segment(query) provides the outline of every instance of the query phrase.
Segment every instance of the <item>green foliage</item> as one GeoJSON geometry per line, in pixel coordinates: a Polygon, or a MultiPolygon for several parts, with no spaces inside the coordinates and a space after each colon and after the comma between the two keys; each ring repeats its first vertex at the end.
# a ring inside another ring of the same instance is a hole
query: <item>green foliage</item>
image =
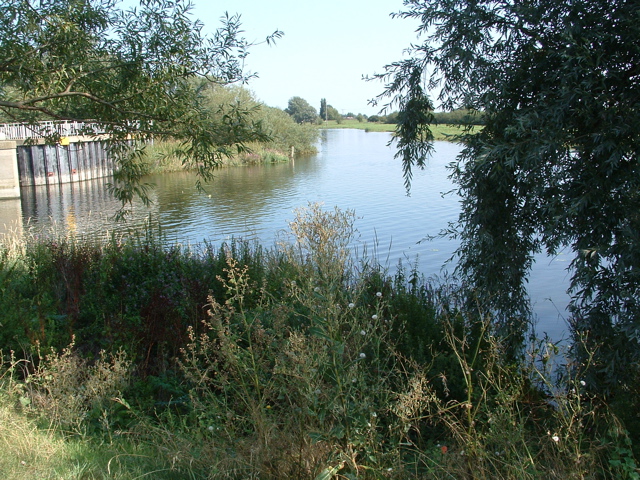
{"type": "MultiPolygon", "coordinates": [[[[251,111],[233,102],[212,112],[207,109],[195,78],[222,85],[249,80],[253,75],[243,72],[242,65],[252,44],[241,37],[239,16],[224,16],[221,27],[210,37],[203,36],[201,22],[191,20],[189,1],[144,0],[137,8],[120,9],[111,0],[66,0],[34,3],[24,0],[10,0],[0,5],[0,50],[4,53],[0,68],[0,111],[14,121],[30,123],[38,131],[37,120],[70,120],[87,122],[85,134],[103,131],[110,135],[111,151],[118,167],[112,187],[113,194],[125,204],[137,196],[147,198],[140,180],[144,173],[138,166],[139,153],[128,140],[133,136],[142,143],[152,138],[170,138],[183,142],[184,163],[195,168],[207,179],[213,166],[232,151],[242,149],[244,142],[267,139],[266,135],[251,117],[251,111]]],[[[265,40],[271,42],[283,34],[277,31],[265,40]]],[[[48,141],[60,140],[54,135],[49,135],[48,141]]]]}
{"type": "Polygon", "coordinates": [[[290,115],[298,123],[315,123],[318,119],[318,114],[314,107],[309,104],[306,100],[297,96],[295,96],[289,99],[288,106],[284,111],[290,115]]]}
{"type": "Polygon", "coordinates": [[[327,118],[330,120],[338,121],[339,123],[342,119],[342,116],[336,108],[328,104],[327,109],[327,118]]]}
{"type": "Polygon", "coordinates": [[[327,105],[326,99],[322,97],[321,102],[321,104],[319,112],[319,115],[320,119],[325,121],[328,120],[327,105]]]}
{"type": "Polygon", "coordinates": [[[484,123],[482,114],[480,112],[476,112],[466,109],[457,109],[452,111],[436,112],[433,113],[434,121],[439,124],[469,125],[481,125],[484,123]]]}
{"type": "Polygon", "coordinates": [[[91,364],[85,359],[78,356],[73,350],[73,344],[59,353],[52,351],[37,359],[32,371],[26,380],[20,401],[26,410],[38,416],[49,425],[66,432],[79,434],[85,432],[87,428],[96,428],[110,433],[118,416],[119,404],[117,400],[129,382],[131,363],[121,351],[109,357],[102,351],[97,360],[91,364]]]}
{"type": "MultiPolygon", "coordinates": [[[[292,149],[295,155],[309,155],[316,152],[315,144],[318,137],[318,128],[311,124],[298,124],[282,110],[264,105],[247,89],[239,86],[215,85],[205,82],[200,88],[208,110],[221,117],[227,106],[236,103],[250,113],[251,120],[259,125],[268,137],[258,142],[247,142],[241,151],[232,152],[220,162],[220,166],[254,163],[271,163],[289,161],[292,149]]],[[[145,147],[145,160],[151,168],[161,171],[165,169],[174,170],[184,168],[184,159],[189,155],[181,143],[174,141],[161,142],[155,141],[154,145],[145,147]]]]}
{"type": "Polygon", "coordinates": [[[244,88],[237,86],[225,86],[205,84],[202,92],[208,102],[209,110],[218,111],[228,105],[235,102],[252,112],[251,117],[254,122],[259,125],[269,138],[259,142],[266,147],[278,150],[288,155],[292,146],[297,154],[309,154],[315,152],[315,143],[318,137],[318,130],[310,121],[300,122],[280,109],[267,106],[258,101],[251,92],[244,88]]]}
{"type": "Polygon", "coordinates": [[[317,127],[310,123],[299,124],[294,122],[292,118],[282,110],[272,107],[262,106],[260,117],[270,136],[270,141],[266,144],[284,152],[289,152],[292,146],[294,148],[296,155],[309,155],[316,152],[315,144],[318,138],[319,133],[317,127]]]}
{"type": "Polygon", "coordinates": [[[466,139],[466,145],[452,174],[463,200],[459,226],[447,233],[460,240],[458,269],[488,310],[496,311],[499,330],[517,342],[530,314],[525,286],[534,255],[542,250],[552,254],[569,247],[575,255],[571,267],[571,326],[578,360],[595,355],[588,377],[593,389],[610,393],[612,401],[640,388],[638,333],[640,313],[640,225],[639,221],[640,190],[638,82],[640,54],[638,4],[624,0],[580,0],[572,2],[462,2],[450,0],[407,1],[399,17],[419,19],[424,42],[412,47],[412,59],[390,65],[381,77],[390,81],[385,94],[398,104],[407,130],[398,130],[400,151],[408,179],[414,162],[419,166],[428,150],[427,127],[432,107],[420,91],[421,85],[440,88],[439,101],[449,112],[462,108],[483,113],[484,129],[466,139]]]}
{"type": "Polygon", "coordinates": [[[636,465],[629,436],[585,380],[590,365],[561,364],[554,357],[559,347],[546,341],[534,343],[529,356],[513,363],[503,355],[504,342],[491,334],[491,317],[461,289],[425,282],[414,267],[389,277],[374,259],[353,258],[354,214],[313,204],[296,212],[289,236],[270,251],[235,241],[218,248],[205,245],[198,249],[164,245],[152,234],[99,246],[60,241],[6,251],[0,278],[5,278],[3,308],[16,303],[9,331],[20,336],[12,321],[25,329],[18,340],[63,345],[41,356],[10,354],[0,376],[0,444],[8,446],[0,454],[2,470],[39,474],[36,461],[64,473],[81,458],[84,477],[134,478],[149,474],[166,478],[360,478],[364,479],[483,478],[528,479],[567,478],[636,478],[636,465]],[[45,320],[66,311],[62,327],[46,322],[37,339],[20,320],[31,307],[23,298],[37,277],[45,320]],[[50,420],[41,430],[7,405],[15,405],[33,417],[50,420]],[[41,447],[53,431],[64,433],[64,442],[41,447]],[[79,442],[93,448],[73,453],[79,442]],[[52,454],[43,459],[38,448],[49,448],[52,454]],[[12,430],[32,433],[18,436],[12,430]]]}

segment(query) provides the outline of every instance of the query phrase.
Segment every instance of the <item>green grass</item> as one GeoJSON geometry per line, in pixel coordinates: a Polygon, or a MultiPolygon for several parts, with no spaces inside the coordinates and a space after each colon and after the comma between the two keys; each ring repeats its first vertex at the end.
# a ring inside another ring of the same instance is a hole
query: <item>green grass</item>
{"type": "MultiPolygon", "coordinates": [[[[373,132],[394,132],[396,125],[394,124],[374,123],[366,122],[359,122],[356,120],[343,120],[340,124],[335,121],[330,121],[324,122],[321,126],[321,128],[329,129],[340,128],[348,128],[361,129],[373,132]]],[[[462,128],[458,126],[441,124],[439,125],[432,125],[431,128],[435,140],[440,140],[453,141],[457,135],[462,134],[462,128]]],[[[482,127],[474,127],[477,129],[482,127]]]]}

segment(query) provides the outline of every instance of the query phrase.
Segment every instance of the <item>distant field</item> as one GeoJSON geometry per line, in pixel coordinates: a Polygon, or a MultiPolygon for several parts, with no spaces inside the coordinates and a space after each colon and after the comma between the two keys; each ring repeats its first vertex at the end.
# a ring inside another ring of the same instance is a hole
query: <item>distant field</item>
{"type": "MultiPolygon", "coordinates": [[[[395,124],[390,124],[363,122],[359,122],[356,120],[343,120],[341,124],[339,124],[335,121],[328,121],[322,124],[320,128],[352,128],[361,129],[374,132],[393,132],[395,129],[395,124]]],[[[453,140],[453,137],[462,133],[462,128],[457,126],[440,124],[442,125],[432,125],[431,129],[436,140],[453,140]]],[[[482,127],[474,127],[478,129],[482,127]]]]}

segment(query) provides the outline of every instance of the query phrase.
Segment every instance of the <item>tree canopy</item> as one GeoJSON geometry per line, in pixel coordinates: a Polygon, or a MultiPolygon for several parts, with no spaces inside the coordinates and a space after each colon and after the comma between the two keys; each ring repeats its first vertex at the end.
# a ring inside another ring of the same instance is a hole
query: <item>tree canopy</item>
{"type": "MultiPolygon", "coordinates": [[[[244,71],[244,61],[252,44],[241,37],[240,16],[224,14],[220,26],[211,37],[203,35],[203,25],[190,17],[191,3],[185,0],[142,0],[138,6],[122,10],[115,0],[59,0],[51,2],[36,2],[29,0],[6,0],[0,6],[0,110],[5,118],[18,122],[29,122],[35,129],[39,120],[67,120],[91,122],[110,135],[112,149],[119,166],[113,186],[114,194],[124,202],[130,202],[136,194],[145,197],[135,151],[128,148],[126,140],[133,136],[142,141],[154,137],[171,138],[184,142],[186,155],[183,162],[200,167],[198,172],[206,178],[222,156],[242,146],[246,141],[266,138],[259,125],[252,121],[249,112],[234,104],[224,106],[222,116],[207,111],[201,93],[203,83],[193,79],[200,79],[219,84],[244,83],[254,75],[244,71]]],[[[265,39],[268,44],[283,34],[277,31],[265,39]]],[[[96,133],[89,124],[86,134],[96,133]]]]}
{"type": "MultiPolygon", "coordinates": [[[[289,115],[281,109],[265,105],[259,101],[251,91],[242,86],[236,85],[218,85],[207,82],[202,92],[206,99],[208,110],[215,112],[224,112],[225,106],[237,104],[244,110],[253,111],[252,119],[260,123],[263,131],[268,134],[270,140],[259,142],[264,146],[288,154],[290,154],[292,146],[296,155],[306,155],[316,153],[315,145],[320,131],[315,124],[299,124],[289,115]]],[[[254,145],[249,144],[249,149],[254,145]]]]}
{"type": "Polygon", "coordinates": [[[476,135],[463,135],[464,148],[452,173],[463,202],[458,226],[448,233],[460,239],[458,271],[486,303],[502,327],[517,328],[528,313],[525,284],[536,252],[545,251],[552,255],[565,248],[572,249],[570,323],[578,349],[594,362],[590,374],[602,385],[637,385],[640,352],[640,78],[640,3],[628,0],[521,1],[505,0],[404,0],[405,10],[395,16],[420,20],[421,41],[411,47],[411,58],[391,64],[378,77],[388,83],[380,99],[399,106],[398,155],[403,160],[409,185],[412,167],[424,165],[432,147],[428,126],[434,107],[428,91],[440,91],[436,100],[447,110],[463,108],[482,113],[485,127],[476,135]]]}
{"type": "Polygon", "coordinates": [[[293,117],[297,123],[314,123],[318,118],[318,114],[315,108],[304,99],[298,96],[293,96],[288,102],[288,107],[284,111],[293,117]]]}

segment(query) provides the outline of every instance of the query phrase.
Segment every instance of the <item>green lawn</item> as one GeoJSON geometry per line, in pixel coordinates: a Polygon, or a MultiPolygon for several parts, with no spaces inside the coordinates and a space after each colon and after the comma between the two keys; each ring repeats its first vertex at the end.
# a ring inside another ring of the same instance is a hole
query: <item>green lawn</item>
{"type": "MultiPolygon", "coordinates": [[[[394,124],[375,123],[365,122],[359,122],[355,120],[344,120],[339,124],[335,121],[330,121],[324,122],[321,126],[321,128],[354,128],[374,132],[394,132],[396,125],[394,124]]],[[[460,126],[439,124],[440,125],[432,125],[431,129],[436,140],[454,140],[454,136],[461,134],[463,131],[460,126]]]]}

